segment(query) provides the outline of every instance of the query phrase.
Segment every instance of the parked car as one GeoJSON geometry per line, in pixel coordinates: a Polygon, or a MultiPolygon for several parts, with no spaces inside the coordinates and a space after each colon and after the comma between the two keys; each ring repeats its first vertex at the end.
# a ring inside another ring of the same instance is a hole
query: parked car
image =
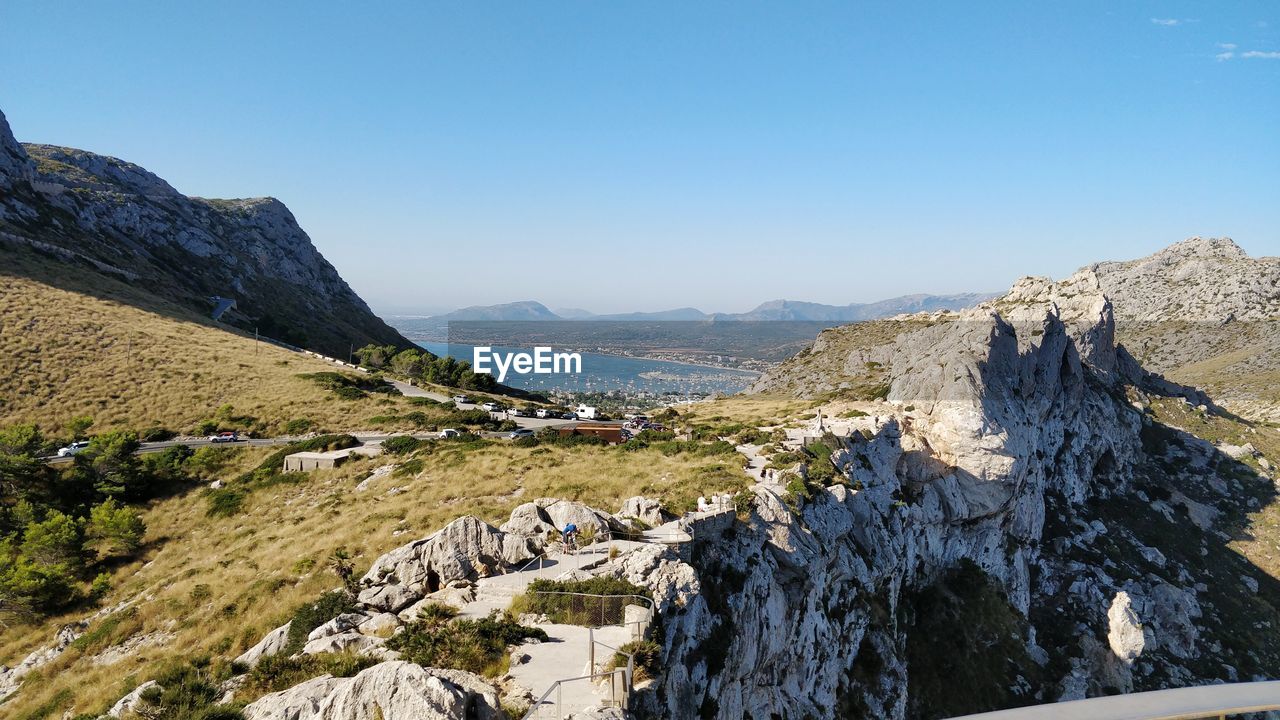
{"type": "Polygon", "coordinates": [[[529,411],[519,408],[513,408],[509,410],[509,414],[515,417],[529,417],[530,415],[529,411]]]}
{"type": "Polygon", "coordinates": [[[441,430],[437,436],[441,439],[455,438],[458,437],[462,434],[458,429],[447,428],[441,430]]]}
{"type": "Polygon", "coordinates": [[[482,409],[483,409],[489,412],[497,412],[501,411],[504,407],[493,402],[487,402],[481,405],[482,409]]]}
{"type": "Polygon", "coordinates": [[[220,443],[235,442],[240,440],[237,431],[225,431],[213,435],[208,438],[209,442],[214,443],[220,443]]]}
{"type": "Polygon", "coordinates": [[[535,434],[531,429],[525,428],[520,428],[510,432],[507,437],[510,439],[517,439],[525,437],[531,437],[535,434]]]}
{"type": "Polygon", "coordinates": [[[471,401],[469,397],[465,395],[456,395],[452,398],[455,403],[462,404],[469,404],[471,401]]]}
{"type": "Polygon", "coordinates": [[[540,408],[535,411],[535,416],[538,418],[543,418],[554,417],[553,412],[548,410],[544,408],[540,408]]]}
{"type": "Polygon", "coordinates": [[[89,446],[89,441],[77,441],[71,443],[67,446],[60,448],[57,452],[57,457],[70,457],[80,452],[89,446]]]}

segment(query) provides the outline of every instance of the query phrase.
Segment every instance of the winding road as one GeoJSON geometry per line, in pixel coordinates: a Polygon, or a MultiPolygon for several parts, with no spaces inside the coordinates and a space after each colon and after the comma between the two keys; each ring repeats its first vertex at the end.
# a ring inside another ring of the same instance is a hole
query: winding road
{"type": "MultiPolygon", "coordinates": [[[[268,438],[245,438],[233,442],[215,443],[206,437],[178,438],[172,440],[142,443],[136,454],[156,453],[179,445],[194,448],[209,446],[266,447],[288,444],[304,440],[307,436],[291,435],[268,438]]],[[[596,421],[553,419],[510,416],[504,413],[491,413],[495,417],[512,420],[520,427],[535,430],[550,427],[572,427],[583,424],[591,424],[596,421]]],[[[378,432],[374,433],[357,431],[350,434],[364,444],[376,443],[395,435],[409,435],[420,440],[438,438],[438,432],[414,433],[378,432]]],[[[440,393],[423,389],[404,382],[392,380],[392,384],[406,397],[425,397],[441,402],[453,402],[451,398],[440,393]]],[[[489,439],[508,438],[509,431],[485,431],[477,434],[489,439]]],[[[72,462],[73,457],[51,457],[42,458],[50,465],[72,462]]],[[[480,409],[478,404],[471,403],[453,403],[461,410],[480,409]]]]}

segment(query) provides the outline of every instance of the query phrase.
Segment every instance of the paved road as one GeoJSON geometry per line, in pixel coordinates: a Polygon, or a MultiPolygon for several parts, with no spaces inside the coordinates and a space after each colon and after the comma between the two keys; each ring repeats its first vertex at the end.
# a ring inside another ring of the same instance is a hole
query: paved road
{"type": "MultiPolygon", "coordinates": [[[[281,436],[273,438],[259,438],[240,440],[233,443],[214,443],[206,438],[196,438],[176,439],[167,441],[142,443],[138,454],[156,453],[178,445],[196,448],[212,445],[222,445],[264,447],[289,444],[304,439],[300,436],[281,436]]],[[[583,420],[545,419],[530,417],[517,417],[504,413],[490,413],[495,420],[513,420],[519,427],[535,430],[550,427],[570,427],[582,424],[590,424],[597,421],[583,420]]],[[[406,397],[427,397],[440,402],[453,402],[451,397],[396,380],[389,381],[406,397]]],[[[380,442],[391,435],[402,435],[406,433],[380,433],[364,434],[357,431],[354,436],[365,444],[380,442]]],[[[479,436],[491,439],[508,438],[508,432],[484,431],[479,436]]],[[[72,458],[49,457],[44,459],[50,464],[70,463],[72,458]]],[[[472,403],[454,403],[460,410],[480,409],[479,405],[472,403]]],[[[418,439],[430,439],[438,437],[437,432],[411,434],[418,439]]]]}

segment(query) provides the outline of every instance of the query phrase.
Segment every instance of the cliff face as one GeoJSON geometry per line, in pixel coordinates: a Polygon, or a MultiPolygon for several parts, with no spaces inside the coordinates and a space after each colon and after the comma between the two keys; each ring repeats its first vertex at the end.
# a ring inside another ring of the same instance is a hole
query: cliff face
{"type": "MultiPolygon", "coordinates": [[[[1029,299],[1052,291],[1056,302],[1072,304],[1075,298],[1103,296],[1112,304],[1115,338],[1143,367],[1177,382],[1205,390],[1231,412],[1255,420],[1280,421],[1280,257],[1253,258],[1228,238],[1189,238],[1147,257],[1129,261],[1094,263],[1058,282],[1032,276],[1018,281],[1008,295],[984,304],[1007,315],[1029,299]]],[[[830,392],[869,397],[887,381],[876,365],[886,363],[889,341],[909,326],[952,321],[961,316],[954,313],[938,312],[837,328],[823,332],[809,349],[765,375],[753,387],[754,392],[782,391],[810,398],[830,392]]]]}
{"type": "Polygon", "coordinates": [[[373,342],[405,345],[409,342],[375,316],[315,247],[287,208],[276,199],[214,200],[184,196],[159,177],[132,163],[80,150],[46,145],[18,145],[4,122],[0,127],[0,180],[8,190],[0,200],[0,229],[17,239],[28,239],[53,246],[54,251],[69,251],[99,269],[110,268],[114,274],[205,316],[213,309],[212,296],[236,299],[237,307],[221,319],[250,331],[256,327],[265,335],[344,357],[349,346],[373,342]]]}
{"type": "MultiPolygon", "coordinates": [[[[819,488],[790,476],[756,486],[753,510],[746,520],[702,531],[691,558],[698,584],[667,602],[663,619],[666,671],[648,699],[651,713],[671,717],[944,717],[982,710],[1143,689],[1274,676],[1280,669],[1275,643],[1280,614],[1257,590],[1276,582],[1225,547],[1245,509],[1272,500],[1273,480],[1143,411],[1148,397],[1133,384],[1144,379],[1135,362],[1115,345],[1112,306],[1100,293],[1044,282],[1022,283],[998,302],[942,321],[912,327],[872,352],[888,386],[887,400],[865,416],[825,424],[839,482],[819,488]]],[[[658,589],[670,571],[632,570],[619,573],[658,589]]]]}

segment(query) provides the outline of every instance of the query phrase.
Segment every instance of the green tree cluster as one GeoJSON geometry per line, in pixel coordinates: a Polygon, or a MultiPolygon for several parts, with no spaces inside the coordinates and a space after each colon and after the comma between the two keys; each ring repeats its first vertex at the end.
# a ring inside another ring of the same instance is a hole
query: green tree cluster
{"type": "Polygon", "coordinates": [[[356,351],[356,355],[361,365],[378,370],[387,370],[399,375],[443,386],[482,391],[493,391],[499,387],[493,376],[486,373],[476,374],[469,363],[446,356],[442,357],[424,350],[412,349],[401,350],[393,345],[368,345],[356,351]]]}
{"type": "MultiPolygon", "coordinates": [[[[140,550],[147,529],[141,515],[130,503],[141,502],[168,491],[187,478],[183,465],[192,454],[189,448],[177,447],[142,458],[134,454],[140,445],[136,434],[125,432],[105,433],[92,438],[88,447],[75,456],[70,465],[51,465],[43,458],[58,444],[49,440],[34,425],[19,425],[0,429],[0,615],[21,615],[59,611],[83,599],[88,584],[90,595],[101,595],[110,585],[102,570],[112,561],[133,556],[140,550]]],[[[68,426],[71,437],[78,437],[93,424],[89,418],[79,418],[68,426]]]]}

